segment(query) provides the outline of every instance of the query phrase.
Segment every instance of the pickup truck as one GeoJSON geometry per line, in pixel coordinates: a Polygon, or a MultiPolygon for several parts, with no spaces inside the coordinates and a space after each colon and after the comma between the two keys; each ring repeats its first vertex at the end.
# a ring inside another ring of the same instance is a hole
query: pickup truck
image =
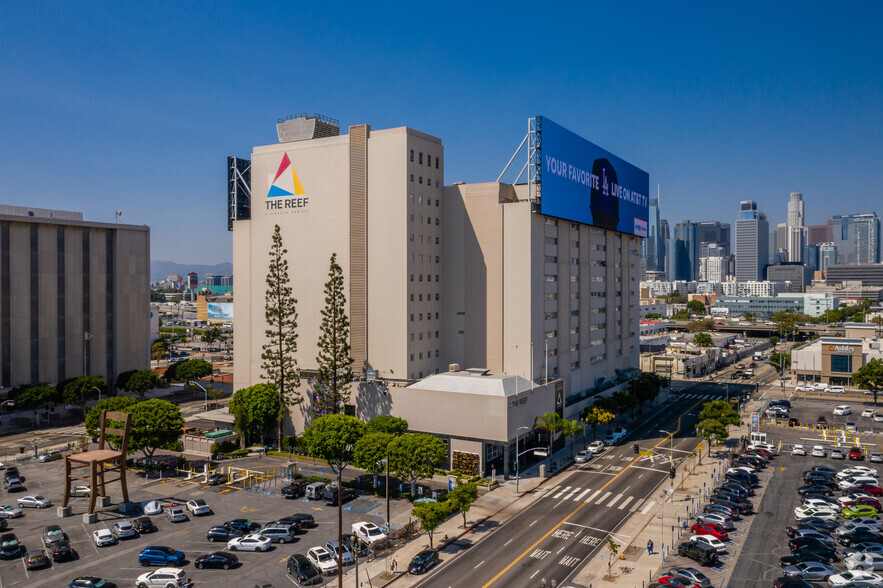
{"type": "Polygon", "coordinates": [[[373,523],[369,522],[357,522],[352,525],[352,533],[361,539],[371,544],[379,543],[387,539],[387,536],[380,527],[373,523]]]}
{"type": "Polygon", "coordinates": [[[621,427],[610,432],[605,436],[604,440],[604,444],[608,446],[614,446],[621,442],[627,435],[628,433],[626,429],[621,427]]]}

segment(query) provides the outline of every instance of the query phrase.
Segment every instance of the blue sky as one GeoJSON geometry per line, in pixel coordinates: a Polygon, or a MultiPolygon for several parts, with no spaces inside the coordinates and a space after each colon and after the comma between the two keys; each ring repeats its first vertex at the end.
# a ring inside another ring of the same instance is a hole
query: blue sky
{"type": "Polygon", "coordinates": [[[494,181],[524,135],[528,117],[541,113],[649,172],[652,190],[661,185],[662,215],[673,224],[684,219],[733,221],[741,199],[755,199],[773,223],[784,221],[788,192],[803,191],[808,224],[821,224],[832,214],[883,210],[883,92],[883,2],[744,2],[720,7],[713,3],[586,2],[576,3],[295,3],[206,2],[3,2],[0,9],[0,203],[84,211],[87,219],[111,222],[117,209],[125,222],[152,226],[152,258],[194,263],[213,263],[231,260],[231,239],[225,224],[225,156],[249,156],[253,145],[275,143],[275,119],[293,112],[314,111],[340,119],[343,126],[369,122],[375,129],[406,125],[441,137],[446,149],[446,181],[494,181]]]}

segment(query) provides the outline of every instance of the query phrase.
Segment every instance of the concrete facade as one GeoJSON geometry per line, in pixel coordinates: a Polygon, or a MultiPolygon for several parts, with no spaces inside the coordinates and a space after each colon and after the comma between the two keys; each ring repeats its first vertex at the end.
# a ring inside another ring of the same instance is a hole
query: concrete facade
{"type": "Polygon", "coordinates": [[[66,378],[97,374],[111,382],[119,372],[149,367],[149,298],[145,287],[149,283],[150,227],[82,221],[80,213],[26,209],[24,214],[19,212],[20,207],[1,207],[0,212],[0,387],[7,388],[24,384],[55,383],[66,378]]]}

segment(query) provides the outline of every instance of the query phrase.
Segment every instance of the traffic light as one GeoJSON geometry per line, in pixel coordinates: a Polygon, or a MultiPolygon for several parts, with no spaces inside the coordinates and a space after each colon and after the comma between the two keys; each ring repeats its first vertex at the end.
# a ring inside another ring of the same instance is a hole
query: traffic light
{"type": "Polygon", "coordinates": [[[670,479],[674,479],[675,477],[675,470],[674,468],[670,468],[669,477],[670,479]]]}
{"type": "Polygon", "coordinates": [[[633,447],[634,447],[634,452],[635,454],[639,454],[640,453],[639,444],[635,443],[633,447]]]}

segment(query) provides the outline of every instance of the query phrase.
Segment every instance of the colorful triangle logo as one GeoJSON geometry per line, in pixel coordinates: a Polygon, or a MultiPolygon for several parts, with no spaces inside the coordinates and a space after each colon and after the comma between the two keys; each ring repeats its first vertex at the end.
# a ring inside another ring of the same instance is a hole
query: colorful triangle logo
{"type": "Polygon", "coordinates": [[[270,187],[266,197],[275,197],[297,195],[305,195],[306,193],[292,164],[286,152],[282,159],[279,167],[275,175],[270,182],[270,187]]]}

